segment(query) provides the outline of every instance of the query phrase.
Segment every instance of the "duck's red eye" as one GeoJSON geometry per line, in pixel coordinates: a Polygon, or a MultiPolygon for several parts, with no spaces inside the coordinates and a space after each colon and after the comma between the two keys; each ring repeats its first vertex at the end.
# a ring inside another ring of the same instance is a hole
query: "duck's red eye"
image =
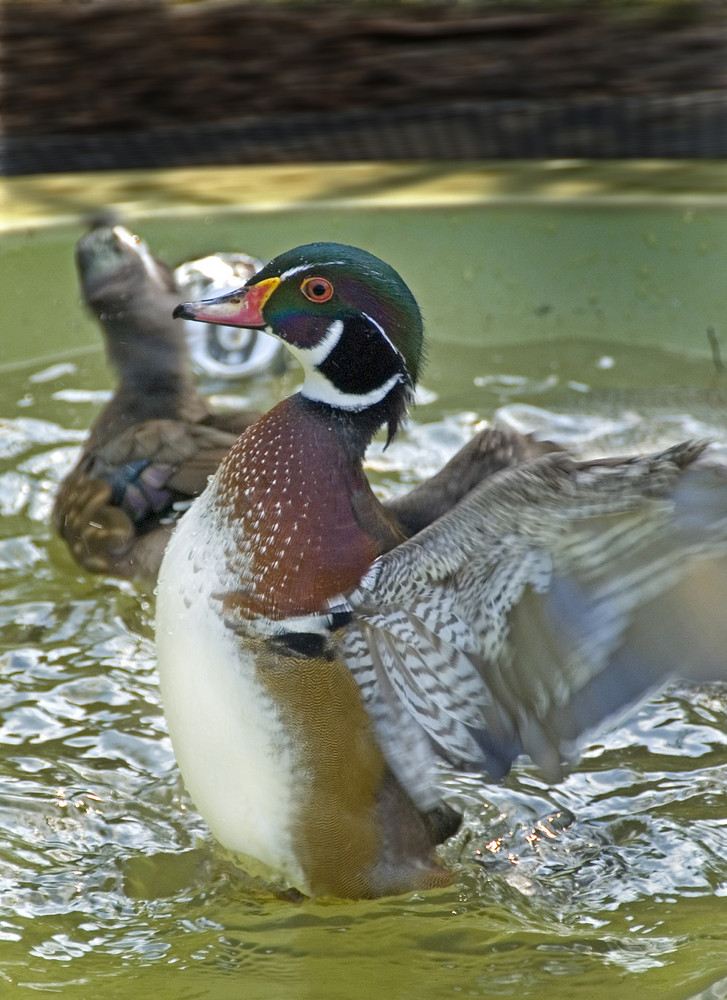
{"type": "Polygon", "coordinates": [[[320,277],[309,277],[304,280],[301,285],[301,289],[303,293],[310,301],[318,303],[325,302],[331,299],[334,290],[331,282],[324,278],[320,277]]]}

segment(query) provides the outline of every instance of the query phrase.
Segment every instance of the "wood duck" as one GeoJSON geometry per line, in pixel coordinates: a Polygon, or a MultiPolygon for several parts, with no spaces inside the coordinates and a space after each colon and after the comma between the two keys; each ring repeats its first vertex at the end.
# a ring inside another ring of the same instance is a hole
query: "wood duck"
{"type": "Polygon", "coordinates": [[[158,588],[156,634],[163,701],[176,756],[190,794],[221,844],[245,857],[248,868],[304,893],[356,899],[442,886],[453,878],[436,857],[435,846],[455,832],[461,819],[444,801],[437,777],[442,765],[501,780],[517,756],[525,752],[555,781],[580,734],[618,713],[673,674],[706,680],[727,674],[727,482],[725,466],[700,443],[689,442],[650,457],[580,462],[563,453],[548,454],[495,472],[407,541],[398,521],[373,495],[361,466],[365,449],[380,426],[393,438],[407,410],[420,367],[423,323],[415,299],[395,270],[362,249],[318,242],[281,254],[234,294],[177,307],[177,316],[269,329],[301,361],[303,387],[245,430],[175,531],[163,561],[158,588]]]}
{"type": "Polygon", "coordinates": [[[171,316],[179,297],[167,265],[152,256],[145,242],[122,226],[101,221],[78,242],[76,257],[83,297],[102,327],[108,359],[119,381],[114,395],[96,419],[76,465],[60,485],[53,508],[53,523],[76,561],[87,571],[154,582],[179,507],[198,495],[237,436],[259,415],[248,410],[213,415],[194,385],[185,336],[171,316]]]}

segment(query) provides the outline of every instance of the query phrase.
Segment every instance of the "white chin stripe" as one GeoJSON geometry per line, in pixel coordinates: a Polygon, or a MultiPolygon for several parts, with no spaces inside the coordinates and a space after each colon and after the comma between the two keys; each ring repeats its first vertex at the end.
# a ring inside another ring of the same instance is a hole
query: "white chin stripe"
{"type": "Polygon", "coordinates": [[[321,365],[338,343],[343,333],[344,323],[340,320],[334,320],[328,328],[322,340],[316,345],[310,348],[301,348],[288,343],[289,348],[301,362],[305,368],[321,365]]]}
{"type": "Polygon", "coordinates": [[[342,409],[358,410],[367,408],[383,400],[394,386],[402,381],[404,377],[402,373],[396,373],[383,384],[365,394],[352,394],[341,391],[316,369],[306,372],[305,380],[300,392],[306,398],[342,409]]]}

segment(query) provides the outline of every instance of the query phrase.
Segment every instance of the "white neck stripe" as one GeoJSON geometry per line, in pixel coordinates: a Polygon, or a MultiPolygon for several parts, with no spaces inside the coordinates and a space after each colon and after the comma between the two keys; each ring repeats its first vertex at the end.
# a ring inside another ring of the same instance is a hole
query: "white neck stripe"
{"type": "Polygon", "coordinates": [[[306,371],[304,383],[300,390],[301,394],[311,400],[324,403],[340,409],[353,410],[361,410],[380,402],[396,384],[400,383],[404,378],[403,373],[397,373],[392,376],[383,384],[364,394],[356,394],[348,393],[341,391],[315,368],[306,371]]]}

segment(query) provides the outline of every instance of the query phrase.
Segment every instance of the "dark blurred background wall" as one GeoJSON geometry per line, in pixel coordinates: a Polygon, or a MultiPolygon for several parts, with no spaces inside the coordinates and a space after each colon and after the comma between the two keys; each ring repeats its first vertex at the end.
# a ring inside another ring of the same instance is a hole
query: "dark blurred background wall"
{"type": "Polygon", "coordinates": [[[724,4],[689,1],[634,4],[508,3],[248,3],[237,0],[179,3],[127,0],[6,0],[2,12],[2,132],[0,152],[3,173],[14,173],[210,163],[234,163],[360,159],[669,156],[727,156],[727,12],[724,4]]]}

